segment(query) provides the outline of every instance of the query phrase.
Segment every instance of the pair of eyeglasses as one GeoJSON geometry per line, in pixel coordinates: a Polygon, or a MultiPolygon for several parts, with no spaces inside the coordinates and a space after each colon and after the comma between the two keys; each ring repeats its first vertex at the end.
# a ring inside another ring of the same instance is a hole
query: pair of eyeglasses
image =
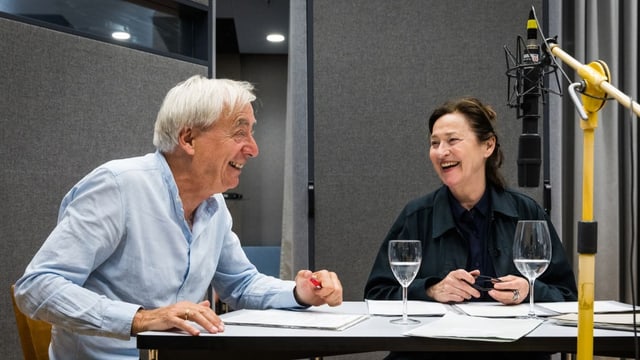
{"type": "Polygon", "coordinates": [[[471,283],[468,284],[472,286],[472,287],[480,291],[488,291],[493,289],[494,284],[502,281],[500,279],[484,275],[479,275],[475,277],[475,283],[471,284],[471,283]]]}

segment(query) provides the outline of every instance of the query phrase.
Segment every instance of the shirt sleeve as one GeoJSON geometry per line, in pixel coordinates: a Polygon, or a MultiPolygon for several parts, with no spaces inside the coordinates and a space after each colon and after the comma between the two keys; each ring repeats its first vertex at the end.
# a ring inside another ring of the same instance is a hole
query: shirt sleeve
{"type": "Polygon", "coordinates": [[[237,309],[247,308],[252,309],[283,308],[296,308],[300,307],[293,295],[294,281],[283,280],[259,273],[255,267],[247,258],[235,233],[229,230],[226,235],[214,278],[214,287],[220,298],[232,308],[237,309]]]}
{"type": "Polygon", "coordinates": [[[132,320],[140,305],[113,300],[88,289],[84,285],[90,274],[114,252],[123,235],[124,213],[120,192],[112,174],[105,169],[97,169],[82,180],[65,196],[61,206],[57,225],[29,264],[24,274],[16,283],[16,301],[21,310],[31,317],[49,322],[83,334],[108,336],[124,339],[129,339],[132,320]]]}

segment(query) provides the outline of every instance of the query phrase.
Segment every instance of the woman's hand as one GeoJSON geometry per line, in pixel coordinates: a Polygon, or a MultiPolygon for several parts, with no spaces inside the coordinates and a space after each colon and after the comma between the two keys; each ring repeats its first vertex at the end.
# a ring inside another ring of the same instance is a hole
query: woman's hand
{"type": "Polygon", "coordinates": [[[519,304],[526,298],[529,292],[529,283],[527,279],[513,275],[507,275],[499,278],[501,281],[494,284],[493,289],[488,292],[489,296],[498,301],[504,304],[519,304]]]}
{"type": "Polygon", "coordinates": [[[426,290],[427,295],[437,301],[443,303],[458,303],[474,298],[480,297],[481,293],[469,284],[475,283],[475,277],[481,274],[479,270],[468,271],[461,269],[456,270],[452,271],[442,280],[426,290]]]}

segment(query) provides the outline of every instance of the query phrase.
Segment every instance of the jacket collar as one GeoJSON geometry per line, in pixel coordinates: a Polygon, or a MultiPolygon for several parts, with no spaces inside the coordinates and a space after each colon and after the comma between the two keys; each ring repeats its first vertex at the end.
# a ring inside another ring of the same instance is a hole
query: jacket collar
{"type": "MultiPolygon", "coordinates": [[[[451,210],[450,198],[448,194],[448,188],[444,185],[436,191],[434,196],[433,211],[433,229],[432,238],[439,237],[448,231],[455,228],[455,222],[451,210]]],[[[508,217],[517,218],[517,210],[511,198],[507,195],[507,191],[497,191],[494,186],[488,185],[491,199],[490,206],[491,206],[489,215],[493,218],[496,212],[508,217]]]]}
{"type": "Polygon", "coordinates": [[[508,193],[508,190],[498,191],[491,185],[491,205],[493,213],[500,213],[505,216],[513,218],[518,218],[518,212],[515,204],[512,198],[508,193]]]}

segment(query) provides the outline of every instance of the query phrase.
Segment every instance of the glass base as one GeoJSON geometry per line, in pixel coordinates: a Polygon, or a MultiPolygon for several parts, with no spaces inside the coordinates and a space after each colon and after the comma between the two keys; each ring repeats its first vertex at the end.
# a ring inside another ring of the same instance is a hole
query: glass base
{"type": "Polygon", "coordinates": [[[390,320],[390,323],[401,325],[411,325],[418,324],[421,322],[420,321],[415,319],[409,318],[406,319],[402,318],[396,318],[398,319],[394,319],[390,320]]]}
{"type": "Polygon", "coordinates": [[[535,314],[530,314],[523,316],[519,316],[515,318],[526,319],[528,319],[543,320],[543,321],[547,319],[545,317],[541,317],[535,314]]]}
{"type": "Polygon", "coordinates": [[[539,319],[543,319],[535,315],[519,315],[521,316],[517,316],[514,318],[521,319],[534,319],[538,320],[539,319]]]}

